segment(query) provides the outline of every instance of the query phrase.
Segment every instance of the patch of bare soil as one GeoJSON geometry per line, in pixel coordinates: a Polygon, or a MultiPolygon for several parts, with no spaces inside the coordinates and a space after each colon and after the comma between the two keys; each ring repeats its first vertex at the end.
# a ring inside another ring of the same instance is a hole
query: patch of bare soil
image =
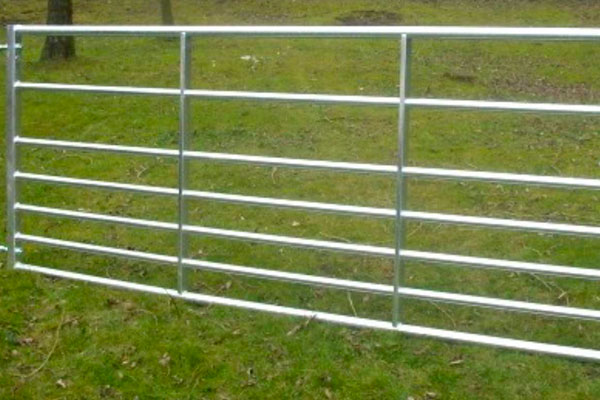
{"type": "Polygon", "coordinates": [[[336,20],[343,25],[355,26],[360,25],[364,26],[383,25],[396,25],[401,23],[402,19],[401,15],[397,13],[388,11],[368,10],[355,10],[336,17],[336,20]]]}
{"type": "Polygon", "coordinates": [[[534,80],[519,76],[508,76],[492,79],[490,83],[492,88],[498,93],[506,93],[508,92],[531,98],[543,99],[548,102],[587,103],[596,103],[600,98],[600,93],[589,85],[582,83],[577,83],[566,85],[560,85],[543,78],[534,79],[534,80]]]}
{"type": "Polygon", "coordinates": [[[465,73],[451,72],[444,72],[443,77],[453,81],[462,83],[471,84],[475,82],[477,78],[473,75],[465,73]]]}

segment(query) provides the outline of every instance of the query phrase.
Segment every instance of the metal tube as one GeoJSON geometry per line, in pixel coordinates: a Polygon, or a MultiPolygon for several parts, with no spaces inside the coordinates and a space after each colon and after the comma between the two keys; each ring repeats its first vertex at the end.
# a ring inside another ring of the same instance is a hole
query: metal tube
{"type": "MultiPolygon", "coordinates": [[[[437,223],[456,224],[489,228],[519,230],[552,234],[566,234],[582,236],[600,236],[600,227],[592,226],[557,223],[482,217],[402,210],[401,215],[402,219],[437,223]]],[[[270,198],[189,190],[184,192],[185,197],[256,206],[287,208],[328,213],[343,214],[355,216],[387,218],[392,218],[396,216],[396,209],[357,206],[315,202],[270,198]]]]}
{"type": "MultiPolygon", "coordinates": [[[[186,232],[221,238],[316,249],[321,250],[329,250],[387,257],[393,257],[395,253],[393,248],[355,244],[351,244],[264,234],[187,225],[182,228],[186,232]]],[[[495,268],[528,272],[552,274],[593,279],[600,279],[600,270],[586,269],[515,261],[499,260],[485,258],[444,254],[410,250],[403,250],[400,256],[412,260],[462,265],[486,268],[495,268]]],[[[32,212],[40,214],[101,222],[117,223],[137,227],[167,229],[165,230],[177,231],[177,224],[124,217],[110,216],[99,214],[17,204],[16,209],[20,211],[32,212]]]]}
{"type": "Polygon", "coordinates": [[[175,265],[177,264],[177,257],[139,251],[90,244],[63,240],[32,235],[19,233],[16,239],[21,242],[53,247],[62,249],[78,251],[96,255],[120,257],[129,259],[161,263],[165,263],[175,265]]]}
{"type": "Polygon", "coordinates": [[[398,98],[394,97],[370,96],[342,95],[318,94],[281,93],[263,92],[233,91],[199,90],[195,89],[185,91],[189,96],[198,98],[224,100],[243,100],[266,101],[305,102],[312,103],[326,103],[356,105],[391,106],[397,106],[398,102],[398,98]]]}
{"type": "Polygon", "coordinates": [[[396,191],[395,236],[394,273],[393,283],[394,291],[392,313],[392,324],[395,326],[402,320],[398,290],[404,283],[404,266],[401,253],[405,240],[405,225],[402,216],[403,211],[406,205],[406,185],[404,173],[404,166],[408,152],[407,147],[408,141],[407,139],[409,126],[408,117],[408,110],[406,106],[406,100],[409,95],[410,75],[410,65],[411,45],[410,40],[406,34],[402,34],[400,43],[399,80],[398,132],[397,137],[397,154],[396,191]]]}
{"type": "MultiPolygon", "coordinates": [[[[600,189],[600,179],[548,176],[482,171],[476,171],[406,166],[403,168],[404,175],[411,177],[458,180],[468,180],[509,184],[525,184],[565,188],[600,189]]],[[[188,151],[185,156],[191,159],[215,161],[229,163],[245,163],[258,165],[313,169],[334,170],[346,172],[369,173],[392,175],[397,173],[397,165],[391,165],[342,162],[319,160],[297,159],[247,155],[207,152],[188,151]]]]}
{"type": "Polygon", "coordinates": [[[317,169],[364,173],[372,173],[395,174],[396,170],[396,166],[392,165],[385,165],[358,163],[328,161],[322,160],[297,159],[276,157],[233,154],[210,152],[188,151],[185,156],[191,159],[215,161],[229,163],[243,163],[267,166],[276,166],[298,168],[317,169]]]}
{"type": "Polygon", "coordinates": [[[110,152],[119,154],[140,155],[163,157],[178,157],[178,149],[171,149],[153,148],[133,146],[115,145],[96,143],[77,142],[25,137],[19,137],[14,141],[20,145],[25,145],[58,149],[70,150],[110,152]]]}
{"type": "Polygon", "coordinates": [[[32,90],[58,92],[71,92],[103,94],[120,94],[143,95],[176,96],[180,94],[180,89],[156,88],[130,87],[126,86],[112,86],[90,85],[73,84],[51,83],[18,82],[16,86],[17,89],[26,90],[32,90]]]}
{"type": "MultiPolygon", "coordinates": [[[[227,100],[251,100],[297,102],[322,103],[357,105],[388,106],[398,106],[400,100],[396,97],[368,96],[317,94],[278,93],[264,92],[232,91],[223,91],[190,89],[183,92],[188,96],[208,99],[227,100]]],[[[592,105],[512,102],[469,100],[437,99],[423,98],[405,98],[405,106],[416,107],[451,108],[481,110],[537,112],[592,114],[600,114],[600,106],[592,105]]],[[[181,94],[178,89],[117,86],[84,85],[53,83],[16,82],[15,88],[29,90],[58,91],[117,94],[152,95],[172,96],[181,94]]]]}
{"type": "MultiPolygon", "coordinates": [[[[402,210],[401,217],[407,220],[414,220],[435,223],[456,224],[498,229],[506,229],[555,234],[564,234],[582,236],[600,236],[600,227],[559,223],[529,221],[447,214],[416,211],[402,210]]],[[[193,190],[183,190],[183,198],[199,199],[255,206],[286,208],[309,211],[366,217],[391,218],[396,217],[396,210],[394,209],[336,204],[250,196],[199,191],[193,190]]],[[[144,194],[178,196],[178,189],[162,187],[91,180],[26,173],[17,171],[14,176],[19,180],[87,187],[88,188],[118,190],[144,194]]]]}
{"type": "Polygon", "coordinates": [[[501,270],[543,274],[585,279],[596,280],[600,280],[600,270],[538,263],[505,260],[438,253],[412,250],[406,250],[401,253],[404,258],[412,260],[449,265],[459,265],[481,269],[494,269],[501,270]]]}
{"type": "Polygon", "coordinates": [[[325,250],[345,252],[373,256],[393,257],[395,249],[391,248],[368,245],[344,243],[284,236],[232,230],[197,226],[185,226],[184,230],[188,232],[212,237],[235,240],[248,241],[258,243],[296,247],[319,250],[325,250]]]}
{"type": "MultiPolygon", "coordinates": [[[[9,46],[6,44],[2,44],[4,45],[0,45],[0,51],[7,51],[9,50],[9,46]]],[[[23,47],[19,44],[15,45],[16,49],[20,49],[23,47]]]]}
{"type": "Polygon", "coordinates": [[[179,293],[186,291],[187,285],[187,273],[183,260],[187,257],[188,247],[186,234],[182,227],[187,224],[188,215],[184,193],[187,186],[187,181],[186,160],[184,155],[187,145],[187,139],[189,128],[189,99],[185,92],[190,85],[191,63],[191,48],[190,39],[185,32],[182,32],[180,38],[180,87],[179,110],[179,142],[178,165],[178,222],[177,226],[178,234],[178,258],[177,285],[179,293]]]}
{"type": "Polygon", "coordinates": [[[15,236],[19,229],[19,220],[14,208],[18,198],[18,183],[15,178],[15,172],[18,168],[18,150],[15,144],[15,138],[19,136],[20,132],[20,116],[21,106],[20,95],[16,89],[16,85],[20,77],[20,56],[18,53],[17,46],[21,39],[14,27],[9,25],[7,29],[8,48],[7,59],[6,106],[6,137],[5,141],[6,151],[6,200],[7,224],[6,228],[7,232],[6,244],[8,249],[7,264],[9,268],[14,268],[20,257],[20,252],[18,251],[15,236]]]}
{"type": "Polygon", "coordinates": [[[458,180],[467,180],[508,184],[516,184],[545,186],[563,188],[600,189],[600,179],[547,176],[495,172],[460,170],[414,167],[406,167],[404,171],[406,175],[422,178],[434,178],[458,180]]]}
{"type": "MultiPolygon", "coordinates": [[[[596,280],[600,279],[600,270],[547,264],[476,257],[412,250],[402,250],[399,255],[404,259],[409,260],[456,265],[478,268],[486,268],[544,274],[596,280]]],[[[336,242],[248,232],[187,225],[183,227],[184,232],[220,238],[295,247],[353,253],[365,255],[385,257],[394,257],[395,253],[394,248],[336,242]]],[[[107,222],[123,224],[136,227],[156,228],[177,231],[177,223],[172,223],[106,215],[84,212],[57,209],[45,207],[17,204],[15,209],[19,211],[31,212],[44,215],[59,216],[99,222],[107,222]]]]}
{"type": "MultiPolygon", "coordinates": [[[[237,163],[246,163],[258,165],[321,169],[365,173],[374,173],[395,174],[396,167],[392,165],[384,165],[328,161],[269,157],[197,151],[185,151],[184,156],[189,159],[237,163]]],[[[19,137],[15,140],[17,144],[69,150],[94,151],[103,151],[126,154],[155,156],[178,157],[178,149],[149,148],[144,147],[68,141],[23,137],[19,137]]]]}
{"type": "Polygon", "coordinates": [[[69,271],[64,271],[26,264],[18,263],[16,269],[58,277],[92,283],[122,289],[148,293],[164,295],[174,298],[203,303],[220,305],[258,311],[269,312],[275,314],[293,316],[309,319],[352,326],[393,331],[421,337],[436,338],[463,343],[482,344],[501,348],[560,356],[589,361],[600,361],[600,351],[566,346],[527,341],[476,334],[403,324],[394,326],[388,322],[307,310],[207,295],[187,292],[181,294],[176,290],[153,286],[88,275],[69,271]]]}
{"type": "MultiPolygon", "coordinates": [[[[404,175],[417,178],[424,178],[466,180],[512,184],[524,184],[564,188],[600,189],[600,179],[547,176],[494,172],[461,170],[405,166],[403,170],[404,175]]],[[[215,161],[229,163],[244,163],[257,165],[328,170],[359,173],[396,174],[397,166],[390,165],[342,162],[319,160],[299,159],[207,152],[191,151],[185,151],[184,156],[189,159],[215,161]]],[[[17,144],[66,149],[90,151],[106,151],[127,154],[174,157],[178,157],[178,150],[102,144],[19,137],[15,140],[17,144]]]]}
{"type": "Polygon", "coordinates": [[[120,35],[129,36],[177,36],[184,31],[191,36],[201,35],[216,36],[239,36],[243,37],[256,36],[289,37],[323,37],[372,38],[376,37],[399,38],[404,34],[412,37],[431,38],[486,39],[484,38],[507,39],[547,40],[595,40],[600,38],[600,29],[592,28],[534,28],[512,27],[472,27],[450,26],[302,26],[115,26],[55,25],[15,25],[15,30],[20,32],[37,35],[55,34],[81,36],[89,35],[100,36],[120,35]]]}
{"type": "Polygon", "coordinates": [[[178,231],[178,224],[167,222],[133,218],[79,211],[68,210],[18,203],[14,206],[16,211],[54,217],[58,217],[69,218],[84,221],[88,221],[108,223],[113,223],[127,226],[141,228],[158,229],[172,231],[178,231]]]}
{"type": "Polygon", "coordinates": [[[600,106],[594,105],[570,104],[536,103],[513,102],[493,101],[469,100],[438,99],[424,98],[410,98],[405,102],[412,107],[456,108],[461,109],[486,110],[497,111],[512,111],[535,112],[568,113],[573,113],[596,114],[600,113],[600,106]]]}
{"type": "MultiPolygon", "coordinates": [[[[344,251],[365,254],[384,256],[393,256],[393,249],[364,245],[349,244],[271,235],[229,230],[197,226],[183,225],[182,230],[187,233],[192,233],[214,237],[222,238],[293,246],[325,250],[344,251]]],[[[70,218],[81,220],[109,223],[116,223],[128,226],[146,228],[162,229],[172,231],[178,231],[178,224],[172,223],[92,213],[87,212],[66,210],[37,206],[17,204],[15,210],[49,216],[70,218]]]]}
{"type": "MultiPolygon", "coordinates": [[[[402,297],[461,305],[530,313],[556,317],[577,318],[589,320],[600,320],[600,311],[580,308],[559,306],[519,301],[443,292],[407,287],[400,287],[397,293],[402,297]]],[[[183,260],[186,267],[217,272],[293,283],[364,292],[380,295],[393,295],[394,290],[392,285],[388,285],[296,273],[236,265],[187,258],[183,260]]],[[[174,266],[178,265],[178,257],[89,244],[24,234],[18,234],[16,239],[23,242],[100,255],[120,257],[130,259],[170,264],[174,266]]]]}
{"type": "Polygon", "coordinates": [[[377,217],[390,218],[395,215],[395,210],[383,208],[355,206],[316,202],[293,200],[229,194],[190,190],[184,192],[185,197],[230,203],[257,206],[285,208],[336,214],[370,217],[377,217]]]}
{"type": "MultiPolygon", "coordinates": [[[[433,301],[466,306],[473,306],[507,311],[511,311],[535,314],[555,317],[576,318],[596,321],[600,321],[600,311],[596,310],[552,305],[520,301],[493,298],[404,287],[400,287],[397,292],[401,297],[422,300],[433,301]]],[[[266,269],[227,264],[201,260],[185,259],[186,266],[211,271],[293,283],[370,293],[378,295],[392,296],[394,292],[393,286],[375,283],[357,281],[266,269]]]]}
{"type": "Polygon", "coordinates": [[[74,178],[46,175],[16,171],[15,178],[19,180],[53,184],[79,186],[96,189],[106,189],[126,191],[135,193],[146,194],[161,195],[176,196],[178,192],[178,189],[144,185],[119,183],[85,179],[74,178]]]}
{"type": "MultiPolygon", "coordinates": [[[[396,212],[392,209],[377,208],[303,201],[228,194],[190,190],[185,190],[182,195],[186,198],[200,199],[257,206],[265,206],[326,212],[359,216],[380,217],[393,217],[396,212]]],[[[128,184],[66,177],[20,172],[16,172],[16,178],[20,180],[45,183],[77,186],[98,189],[118,190],[144,194],[178,196],[178,189],[134,184],[128,184]]]]}
{"type": "MultiPolygon", "coordinates": [[[[341,243],[264,234],[187,225],[183,225],[182,230],[186,233],[191,233],[221,238],[293,246],[325,250],[344,251],[362,254],[380,256],[393,256],[393,249],[366,245],[341,243]]],[[[173,223],[91,213],[20,204],[16,204],[16,210],[50,216],[71,218],[90,221],[121,224],[134,227],[155,228],[173,231],[178,231],[178,224],[173,223]]]]}
{"type": "Polygon", "coordinates": [[[472,226],[479,226],[489,228],[496,228],[555,234],[565,234],[583,236],[600,236],[600,227],[592,226],[557,223],[506,219],[446,214],[412,211],[403,211],[402,215],[405,219],[409,219],[430,222],[457,224],[472,226]]]}
{"type": "MultiPolygon", "coordinates": [[[[361,96],[343,95],[313,94],[279,93],[234,91],[199,90],[193,89],[184,89],[183,94],[192,97],[221,100],[252,100],[298,102],[321,103],[394,106],[398,104],[398,99],[394,97],[361,96]]],[[[168,96],[183,95],[179,89],[118,86],[85,85],[75,84],[19,82],[16,87],[23,90],[60,91],[111,94],[156,95],[168,96]]]]}

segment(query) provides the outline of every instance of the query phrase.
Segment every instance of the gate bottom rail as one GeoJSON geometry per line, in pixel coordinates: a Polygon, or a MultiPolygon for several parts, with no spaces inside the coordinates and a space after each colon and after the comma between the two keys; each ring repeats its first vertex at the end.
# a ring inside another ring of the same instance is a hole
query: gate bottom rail
{"type": "Polygon", "coordinates": [[[267,312],[275,314],[305,318],[355,327],[397,332],[425,338],[432,338],[464,343],[488,345],[494,347],[573,358],[586,361],[600,361],[600,351],[596,350],[537,342],[440,329],[400,323],[394,326],[391,322],[302,309],[196,293],[185,291],[181,293],[174,289],[117,280],[113,279],[37,266],[19,262],[15,265],[15,269],[37,273],[59,278],[63,278],[108,286],[115,288],[162,295],[193,302],[216,305],[228,306],[242,309],[267,312]]]}

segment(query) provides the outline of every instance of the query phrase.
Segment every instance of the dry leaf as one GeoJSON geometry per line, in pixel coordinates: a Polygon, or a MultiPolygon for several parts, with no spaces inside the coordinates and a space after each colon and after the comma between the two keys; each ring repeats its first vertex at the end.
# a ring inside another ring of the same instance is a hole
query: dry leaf
{"type": "Polygon", "coordinates": [[[461,356],[450,361],[449,365],[453,366],[462,364],[463,362],[464,364],[464,360],[461,356]]]}
{"type": "Polygon", "coordinates": [[[22,345],[29,345],[33,343],[34,341],[34,339],[30,337],[24,337],[26,338],[22,338],[18,339],[19,344],[22,345]]]}
{"type": "Polygon", "coordinates": [[[66,382],[62,379],[58,379],[56,382],[57,386],[58,386],[64,389],[64,388],[68,387],[67,386],[66,382]]]}
{"type": "Polygon", "coordinates": [[[170,363],[171,359],[168,353],[164,353],[160,360],[159,359],[159,364],[163,365],[161,366],[166,366],[170,363]]]}

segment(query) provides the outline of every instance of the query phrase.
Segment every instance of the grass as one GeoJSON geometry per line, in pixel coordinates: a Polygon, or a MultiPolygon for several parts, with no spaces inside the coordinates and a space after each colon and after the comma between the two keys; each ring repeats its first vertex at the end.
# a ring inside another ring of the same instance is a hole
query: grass
{"type": "MultiPolygon", "coordinates": [[[[219,307],[208,307],[17,272],[0,268],[0,398],[217,398],[506,399],[519,398],[592,399],[600,397],[600,368],[596,364],[342,327],[219,307]]],[[[600,131],[597,117],[429,111],[412,113],[409,164],[414,165],[571,176],[599,177],[600,131]]],[[[380,95],[397,94],[398,43],[392,40],[207,39],[193,41],[194,88],[380,95]]],[[[397,113],[391,108],[193,101],[191,148],[211,151],[393,164],[397,113]]],[[[595,44],[476,42],[422,40],[414,43],[414,95],[480,99],[599,103],[599,56],[595,44]]],[[[190,1],[174,1],[176,20],[182,24],[320,24],[361,23],[546,26],[595,26],[600,20],[600,5],[584,1],[363,1],[190,1]]],[[[22,127],[24,136],[158,147],[177,148],[177,106],[175,99],[31,93],[24,94],[22,127]]],[[[25,38],[24,79],[31,81],[175,87],[178,81],[178,42],[162,39],[77,39],[78,57],[69,62],[39,63],[40,38],[25,38]]],[[[408,202],[409,209],[598,225],[598,193],[501,185],[410,180],[408,202]]],[[[202,190],[385,207],[394,206],[394,179],[308,171],[192,163],[190,186],[202,190]]],[[[409,222],[408,248],[589,267],[600,265],[597,240],[409,222]]],[[[199,202],[189,204],[192,223],[231,229],[392,246],[394,228],[392,222],[199,202]]],[[[406,281],[414,287],[593,308],[600,307],[597,286],[592,282],[501,272],[485,272],[456,267],[409,263],[406,281]]],[[[404,305],[408,323],[594,348],[600,337],[596,324],[407,300],[404,305]]],[[[392,282],[392,265],[388,260],[194,237],[190,242],[192,256],[209,260],[382,283],[392,282]]],[[[389,320],[390,298],[203,272],[191,275],[190,287],[200,292],[389,320]]],[[[177,181],[177,164],[165,159],[27,149],[22,152],[23,171],[173,187],[177,181]]],[[[170,221],[177,217],[175,200],[37,184],[22,187],[22,201],[47,206],[170,221]]],[[[34,234],[175,255],[177,238],[172,234],[47,218],[24,217],[23,231],[34,234]]],[[[27,245],[23,260],[34,264],[172,287],[176,284],[173,268],[27,245]]],[[[87,2],[75,5],[76,23],[157,24],[159,11],[140,0],[119,3],[87,2]]],[[[3,4],[5,21],[43,22],[45,1],[3,4]]]]}

